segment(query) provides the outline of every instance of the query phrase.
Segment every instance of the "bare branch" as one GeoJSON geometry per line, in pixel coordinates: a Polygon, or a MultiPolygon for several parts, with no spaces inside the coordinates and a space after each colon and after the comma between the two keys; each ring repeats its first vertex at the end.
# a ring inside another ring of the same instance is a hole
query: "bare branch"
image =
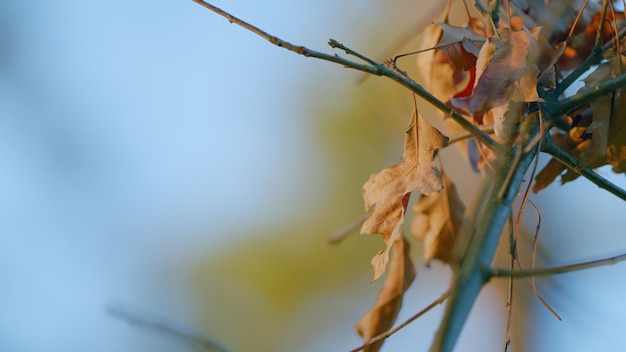
{"type": "Polygon", "coordinates": [[[490,270],[490,277],[507,277],[518,278],[542,276],[555,275],[588,269],[601,266],[612,265],[622,261],[626,260],[626,253],[601,259],[566,265],[540,269],[533,269],[512,271],[508,269],[496,268],[490,270]]]}
{"type": "Polygon", "coordinates": [[[333,234],[326,239],[329,244],[337,244],[343,240],[349,235],[358,229],[362,225],[369,215],[371,213],[367,212],[361,216],[357,219],[348,225],[333,234]]]}
{"type": "MultiPolygon", "coordinates": [[[[541,151],[550,155],[567,167],[573,171],[586,178],[599,187],[606,190],[621,199],[626,201],[626,191],[600,175],[588,167],[580,168],[578,159],[577,160],[551,140],[547,134],[541,145],[541,151]]],[[[620,77],[626,77],[626,75],[624,75],[620,77]]]]}
{"type": "Polygon", "coordinates": [[[229,22],[237,24],[269,41],[270,43],[307,57],[311,57],[340,64],[345,67],[372,74],[379,76],[385,76],[406,87],[453,119],[466,130],[473,134],[480,142],[484,144],[496,153],[500,153],[505,148],[490,136],[483,132],[454,109],[438,99],[413,80],[398,73],[388,67],[383,63],[378,63],[355,51],[347,48],[342,44],[332,39],[328,43],[333,47],[340,48],[353,55],[371,64],[370,65],[362,64],[346,59],[337,55],[330,55],[301,46],[292,44],[268,33],[232,15],[225,11],[202,0],[192,0],[196,3],[226,18],[229,22]]]}
{"type": "Polygon", "coordinates": [[[149,315],[145,313],[132,310],[128,307],[124,307],[118,304],[107,307],[107,312],[114,317],[121,319],[138,326],[156,331],[170,337],[174,337],[201,348],[205,351],[212,352],[228,352],[228,350],[213,340],[197,332],[185,327],[166,321],[162,318],[149,315]]]}

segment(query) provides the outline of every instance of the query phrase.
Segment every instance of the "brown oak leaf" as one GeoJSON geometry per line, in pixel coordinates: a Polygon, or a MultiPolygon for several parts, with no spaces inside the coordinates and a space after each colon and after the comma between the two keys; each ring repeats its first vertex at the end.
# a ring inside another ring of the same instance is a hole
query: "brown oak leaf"
{"type": "Polygon", "coordinates": [[[427,196],[422,196],[415,204],[412,210],[416,215],[413,219],[411,225],[411,232],[414,237],[424,242],[424,260],[438,259],[447,264],[452,263],[452,250],[456,240],[463,229],[465,222],[465,206],[460,197],[455,185],[449,177],[443,172],[442,177],[444,188],[440,191],[427,196]]]}
{"type": "Polygon", "coordinates": [[[363,187],[363,195],[366,211],[374,208],[363,224],[361,230],[361,234],[378,234],[382,235],[387,247],[379,252],[372,258],[372,264],[374,271],[374,280],[378,279],[384,272],[389,258],[389,252],[395,242],[402,238],[402,226],[411,191],[427,195],[440,190],[443,186],[440,175],[433,160],[435,151],[447,145],[448,138],[427,122],[415,111],[412,116],[409,129],[406,133],[402,161],[375,174],[371,175],[363,187]]]}
{"type": "Polygon", "coordinates": [[[455,106],[465,110],[472,115],[482,115],[493,108],[504,104],[510,100],[513,91],[524,90],[520,100],[527,101],[538,97],[536,93],[536,71],[535,54],[537,45],[536,32],[522,31],[512,31],[508,28],[502,28],[499,32],[500,36],[494,36],[484,43],[480,51],[476,64],[476,80],[471,97],[455,98],[452,102],[455,106]],[[533,83],[532,79],[527,78],[523,86],[519,86],[522,77],[535,74],[534,87],[528,85],[533,83]]]}
{"type": "MultiPolygon", "coordinates": [[[[356,325],[356,329],[359,335],[367,342],[372,338],[390,329],[397,317],[402,305],[403,295],[413,281],[416,275],[414,267],[410,259],[408,242],[402,237],[402,240],[395,242],[389,270],[374,306],[364,315],[356,325]]],[[[365,349],[366,352],[375,352],[379,350],[384,340],[370,346],[365,349]]]]}
{"type": "Polygon", "coordinates": [[[470,26],[464,27],[458,27],[443,23],[437,23],[443,30],[443,34],[441,39],[437,46],[448,55],[449,59],[455,66],[458,70],[466,71],[475,66],[478,55],[482,46],[486,39],[485,37],[476,33],[470,26]]]}

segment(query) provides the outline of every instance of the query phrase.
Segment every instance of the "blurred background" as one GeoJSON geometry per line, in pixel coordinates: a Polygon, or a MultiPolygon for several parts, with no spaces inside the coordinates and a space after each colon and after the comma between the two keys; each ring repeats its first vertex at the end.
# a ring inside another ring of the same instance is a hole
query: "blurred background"
{"type": "MultiPolygon", "coordinates": [[[[371,283],[370,257],[383,247],[381,236],[352,236],[336,247],[326,244],[326,238],[363,214],[361,187],[370,175],[400,159],[403,134],[412,110],[412,94],[377,76],[360,83],[361,74],[282,50],[190,1],[0,1],[0,350],[22,352],[51,351],[196,351],[196,346],[131,324],[107,312],[108,307],[124,307],[138,315],[179,324],[207,335],[233,351],[346,351],[362,344],[352,327],[374,302],[381,282],[371,283]]],[[[512,351],[618,351],[626,348],[623,338],[626,285],[623,264],[538,280],[539,290],[564,320],[559,322],[533,297],[524,281],[518,281],[514,304],[514,335],[512,351]]],[[[261,2],[223,1],[213,3],[285,40],[331,53],[325,42],[331,37],[371,57],[382,60],[397,38],[413,32],[440,4],[423,1],[341,1],[293,2],[270,0],[261,2]]],[[[538,265],[555,265],[602,257],[626,249],[626,204],[580,179],[562,187],[556,184],[534,197],[542,216],[538,265]]],[[[506,318],[504,279],[485,288],[459,343],[457,351],[499,350],[503,342],[506,318]]],[[[421,244],[412,241],[418,276],[407,296],[399,320],[404,320],[446,291],[450,271],[436,262],[427,269],[421,259],[421,244]]],[[[441,306],[390,338],[383,351],[427,350],[442,313],[441,306]]],[[[455,148],[443,152],[444,165],[468,202],[479,182],[455,148]]],[[[532,235],[538,217],[529,210],[523,221],[532,235]]],[[[422,113],[437,125],[438,115],[422,103],[422,113]]],[[[420,41],[417,36],[400,50],[413,51],[420,41]]],[[[626,188],[624,177],[599,171],[626,188]]],[[[400,62],[406,70],[415,70],[414,58],[400,62]]]]}

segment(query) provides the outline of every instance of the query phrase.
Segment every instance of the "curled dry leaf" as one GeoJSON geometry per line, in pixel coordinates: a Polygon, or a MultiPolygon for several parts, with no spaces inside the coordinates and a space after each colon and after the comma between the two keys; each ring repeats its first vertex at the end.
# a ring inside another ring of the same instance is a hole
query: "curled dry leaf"
{"type": "Polygon", "coordinates": [[[449,177],[443,172],[442,177],[444,188],[440,191],[427,196],[422,196],[415,204],[412,210],[416,215],[413,219],[411,225],[411,234],[418,239],[424,242],[424,260],[429,261],[433,259],[438,259],[445,263],[452,264],[452,251],[457,238],[461,234],[465,221],[465,206],[461,200],[455,185],[449,177]]]}
{"type": "Polygon", "coordinates": [[[414,191],[427,195],[439,190],[443,187],[440,175],[433,160],[435,151],[447,144],[448,138],[427,122],[415,111],[412,116],[409,129],[406,133],[402,161],[377,173],[372,175],[364,185],[363,190],[366,211],[374,208],[363,224],[361,230],[361,234],[381,234],[386,244],[386,248],[375,255],[372,261],[374,272],[374,280],[378,279],[384,272],[389,258],[389,252],[395,242],[402,238],[402,226],[410,195],[414,191]]]}
{"type": "MultiPolygon", "coordinates": [[[[416,275],[414,267],[410,259],[408,242],[403,238],[399,241],[395,242],[389,270],[374,306],[360,319],[356,326],[357,333],[367,342],[372,338],[390,329],[395,321],[402,305],[403,295],[414,279],[416,275]]],[[[375,352],[379,350],[384,340],[376,343],[366,348],[365,352],[375,352]]]]}
{"type": "MultiPolygon", "coordinates": [[[[474,85],[476,58],[480,48],[485,40],[485,33],[484,24],[481,19],[470,18],[469,23],[461,27],[453,26],[447,23],[448,14],[446,11],[442,19],[426,28],[420,48],[421,52],[417,60],[418,68],[424,82],[424,86],[438,99],[453,107],[450,100],[456,97],[470,96],[474,85]],[[436,47],[441,49],[428,50],[436,47]]],[[[465,130],[452,119],[443,118],[448,131],[453,134],[459,134],[465,130]]],[[[467,140],[455,144],[462,150],[463,154],[471,160],[471,155],[467,140]]],[[[476,118],[466,115],[467,120],[472,120],[476,118]]]]}
{"type": "Polygon", "coordinates": [[[531,101],[538,98],[536,91],[537,71],[535,62],[538,51],[537,39],[538,29],[532,32],[526,31],[512,31],[508,28],[502,28],[499,32],[500,36],[494,36],[484,43],[480,51],[476,64],[476,82],[471,96],[453,99],[452,103],[457,107],[461,108],[473,115],[481,115],[488,111],[509,101],[513,93],[519,94],[518,100],[525,101],[531,101]],[[521,77],[526,77],[525,82],[520,86],[521,77]]]}
{"type": "Polygon", "coordinates": [[[443,30],[443,35],[437,46],[448,55],[449,59],[455,66],[458,70],[466,71],[475,66],[480,49],[485,41],[485,37],[477,34],[469,27],[458,27],[443,23],[437,23],[443,30]]]}

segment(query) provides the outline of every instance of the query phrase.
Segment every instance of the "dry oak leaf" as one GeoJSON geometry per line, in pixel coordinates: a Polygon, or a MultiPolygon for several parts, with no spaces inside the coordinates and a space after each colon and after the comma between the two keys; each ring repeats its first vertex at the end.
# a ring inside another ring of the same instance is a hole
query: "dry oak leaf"
{"type": "Polygon", "coordinates": [[[476,64],[476,80],[472,95],[467,97],[453,99],[453,105],[463,109],[472,115],[481,115],[488,111],[509,101],[513,92],[522,90],[521,100],[528,101],[539,98],[536,92],[536,54],[538,46],[536,37],[538,33],[538,29],[531,31],[512,31],[508,28],[501,28],[498,36],[494,36],[484,43],[480,51],[476,64]],[[528,76],[521,85],[520,82],[524,76],[528,76]],[[534,86],[532,76],[535,75],[534,86]]]}
{"type": "Polygon", "coordinates": [[[361,230],[361,234],[381,234],[387,247],[379,252],[371,260],[374,273],[374,280],[378,279],[384,272],[389,258],[389,252],[395,242],[402,238],[402,227],[406,210],[411,192],[418,192],[425,195],[441,190],[443,186],[440,175],[433,160],[435,151],[447,145],[448,138],[427,122],[415,111],[412,116],[409,129],[406,133],[402,161],[375,174],[371,175],[363,187],[363,195],[366,211],[374,208],[363,224],[361,230]]]}
{"type": "MultiPolygon", "coordinates": [[[[403,238],[399,241],[395,242],[389,270],[374,306],[362,317],[355,327],[359,335],[367,342],[372,338],[390,329],[395,321],[402,305],[403,295],[413,281],[416,275],[412,261],[410,260],[409,243],[403,238]]],[[[376,352],[382,346],[384,339],[366,348],[365,352],[376,352]]]]}
{"type": "MultiPolygon", "coordinates": [[[[443,30],[443,35],[437,46],[448,55],[449,59],[455,66],[458,70],[466,71],[475,66],[480,49],[486,40],[484,36],[475,33],[471,26],[465,27],[458,27],[443,23],[437,23],[443,30]]],[[[470,20],[477,21],[475,18],[470,20]]]]}
{"type": "Polygon", "coordinates": [[[457,238],[461,233],[465,224],[465,206],[460,197],[455,185],[449,177],[443,172],[442,177],[444,188],[440,191],[427,196],[422,196],[415,204],[412,210],[416,215],[411,222],[411,234],[418,239],[424,242],[424,260],[428,262],[433,259],[437,259],[449,264],[452,262],[452,251],[457,238]]]}

